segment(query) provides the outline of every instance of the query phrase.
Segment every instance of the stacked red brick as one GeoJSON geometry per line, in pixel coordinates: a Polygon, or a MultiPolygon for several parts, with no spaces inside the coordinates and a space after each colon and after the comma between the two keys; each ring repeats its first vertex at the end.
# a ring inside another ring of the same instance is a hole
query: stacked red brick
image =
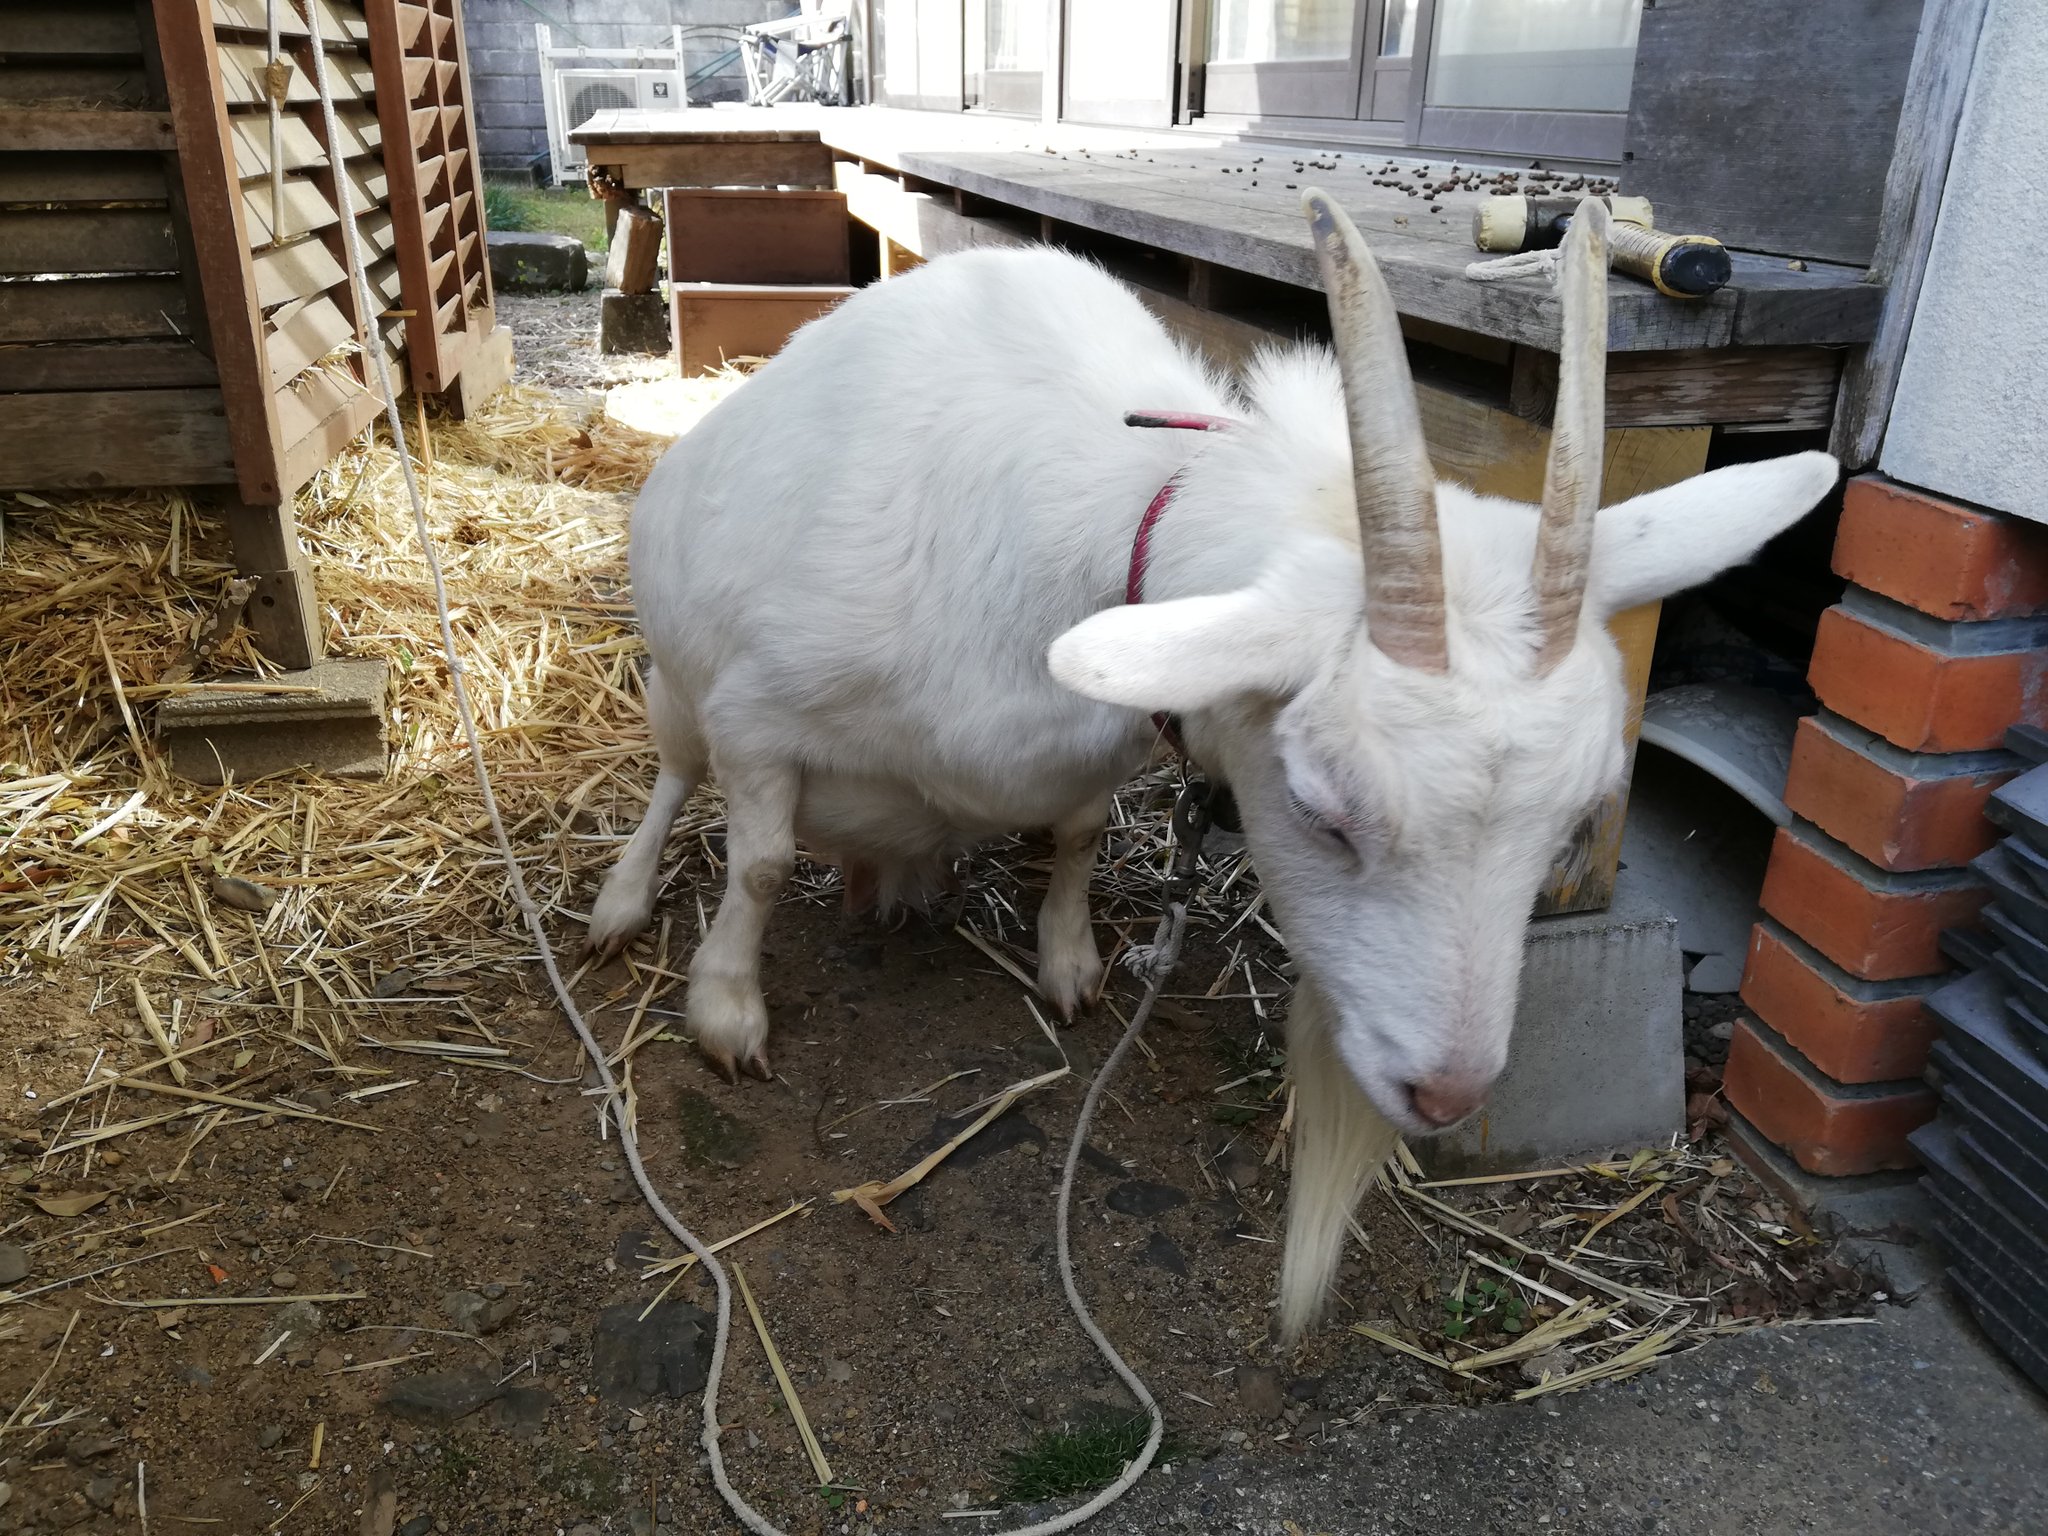
{"type": "Polygon", "coordinates": [[[1800,724],[1785,795],[1796,821],[1777,834],[1741,993],[1754,1015],[1738,1024],[1726,1071],[1726,1096],[1734,1111],[1811,1173],[1845,1176],[1916,1165],[1906,1136],[1935,1113],[1935,1097],[1920,1078],[1936,1028],[1923,1000],[1943,980],[1942,930],[1972,924],[1986,896],[1966,865],[1996,840],[1983,804],[2019,766],[2000,746],[2010,725],[2048,722],[2048,650],[2038,616],[2048,611],[2048,531],[1866,475],[1848,486],[1833,566],[1852,585],[1820,624],[1808,679],[1824,710],[1800,724]]]}

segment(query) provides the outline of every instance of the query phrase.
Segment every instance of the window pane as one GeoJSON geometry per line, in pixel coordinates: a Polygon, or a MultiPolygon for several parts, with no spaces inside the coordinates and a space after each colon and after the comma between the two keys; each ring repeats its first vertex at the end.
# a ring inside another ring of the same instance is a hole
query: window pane
{"type": "Polygon", "coordinates": [[[987,36],[985,68],[990,71],[1039,71],[1043,69],[1048,8],[1045,0],[986,0],[987,36]]]}
{"type": "Polygon", "coordinates": [[[1343,59],[1350,57],[1354,18],[1359,0],[1215,0],[1211,9],[1210,62],[1254,63],[1284,60],[1343,59]]]}
{"type": "Polygon", "coordinates": [[[1623,111],[1628,103],[1642,0],[1440,0],[1426,101],[1435,107],[1623,111]]]}
{"type": "Polygon", "coordinates": [[[1386,0],[1379,53],[1382,58],[1410,57],[1413,52],[1416,12],[1419,0],[1386,0]]]}

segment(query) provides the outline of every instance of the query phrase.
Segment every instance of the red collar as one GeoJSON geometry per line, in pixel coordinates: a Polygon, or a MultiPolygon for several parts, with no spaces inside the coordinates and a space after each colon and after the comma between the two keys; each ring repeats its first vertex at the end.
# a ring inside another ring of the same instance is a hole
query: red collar
{"type": "MultiPolygon", "coordinates": [[[[1159,490],[1146,509],[1135,532],[1128,566],[1125,599],[1127,606],[1142,603],[1144,582],[1149,564],[1151,538],[1156,525],[1171,504],[1182,480],[1178,471],[1159,490]]],[[[1223,430],[1237,425],[1231,419],[1193,413],[1173,412],[1130,412],[1125,415],[1126,426],[1203,431],[1223,430]]],[[[1174,718],[1159,712],[1152,717],[1157,730],[1182,759],[1189,757],[1174,718]]]]}
{"type": "MultiPolygon", "coordinates": [[[[1128,569],[1125,602],[1133,606],[1143,601],[1143,584],[1149,563],[1151,538],[1156,525],[1171,503],[1179,487],[1181,474],[1177,472],[1160,489],[1148,506],[1135,532],[1128,569]]],[[[1238,424],[1231,419],[1194,413],[1146,411],[1126,413],[1125,424],[1134,427],[1206,431],[1226,430],[1238,424]]]]}

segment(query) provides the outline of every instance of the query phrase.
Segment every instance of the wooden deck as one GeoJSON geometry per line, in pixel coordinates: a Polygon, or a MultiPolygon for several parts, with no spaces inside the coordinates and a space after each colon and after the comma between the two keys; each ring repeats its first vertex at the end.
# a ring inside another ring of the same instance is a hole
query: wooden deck
{"type": "MultiPolygon", "coordinates": [[[[601,168],[632,189],[760,179],[771,173],[794,184],[833,185],[835,160],[896,176],[911,190],[950,189],[955,210],[1015,230],[1019,215],[1133,243],[1221,270],[1313,291],[1320,287],[1299,202],[1301,188],[1318,184],[1345,204],[1373,247],[1403,316],[1475,337],[1548,352],[1558,344],[1558,306],[1547,284],[1532,279],[1487,284],[1470,279],[1472,210],[1482,193],[1460,190],[1436,196],[1404,189],[1441,180],[1449,168],[1357,150],[1340,152],[1129,130],[1046,127],[1016,120],[869,107],[842,109],[794,106],[600,112],[570,135],[601,168]]],[[[1631,278],[1618,277],[1610,289],[1610,348],[1615,353],[1667,353],[1734,348],[1835,348],[1865,343],[1874,331],[1883,293],[1857,268],[1808,263],[1802,271],[1780,258],[1737,253],[1733,282],[1706,301],[1670,300],[1631,278]]]]}

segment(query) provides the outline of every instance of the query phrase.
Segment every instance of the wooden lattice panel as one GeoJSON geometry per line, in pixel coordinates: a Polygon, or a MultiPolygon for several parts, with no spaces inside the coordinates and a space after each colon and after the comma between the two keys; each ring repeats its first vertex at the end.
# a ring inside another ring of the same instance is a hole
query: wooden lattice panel
{"type": "Polygon", "coordinates": [[[268,7],[263,0],[207,0],[238,241],[248,253],[247,282],[259,325],[261,386],[271,393],[265,412],[273,426],[276,483],[286,489],[301,482],[363,427],[383,406],[368,346],[380,345],[397,369],[395,385],[404,388],[405,327],[394,303],[398,266],[391,252],[390,187],[369,51],[370,25],[360,0],[313,0],[308,11],[288,2],[277,4],[279,110],[273,120],[268,7]],[[347,276],[348,246],[341,220],[341,188],[346,184],[374,296],[365,314],[347,276]],[[331,143],[320,105],[307,19],[310,13],[318,24],[337,127],[331,143]]]}
{"type": "Polygon", "coordinates": [[[391,207],[405,307],[410,364],[419,389],[447,389],[494,325],[480,176],[458,0],[366,0],[376,66],[379,111],[389,152],[391,207]]]}

